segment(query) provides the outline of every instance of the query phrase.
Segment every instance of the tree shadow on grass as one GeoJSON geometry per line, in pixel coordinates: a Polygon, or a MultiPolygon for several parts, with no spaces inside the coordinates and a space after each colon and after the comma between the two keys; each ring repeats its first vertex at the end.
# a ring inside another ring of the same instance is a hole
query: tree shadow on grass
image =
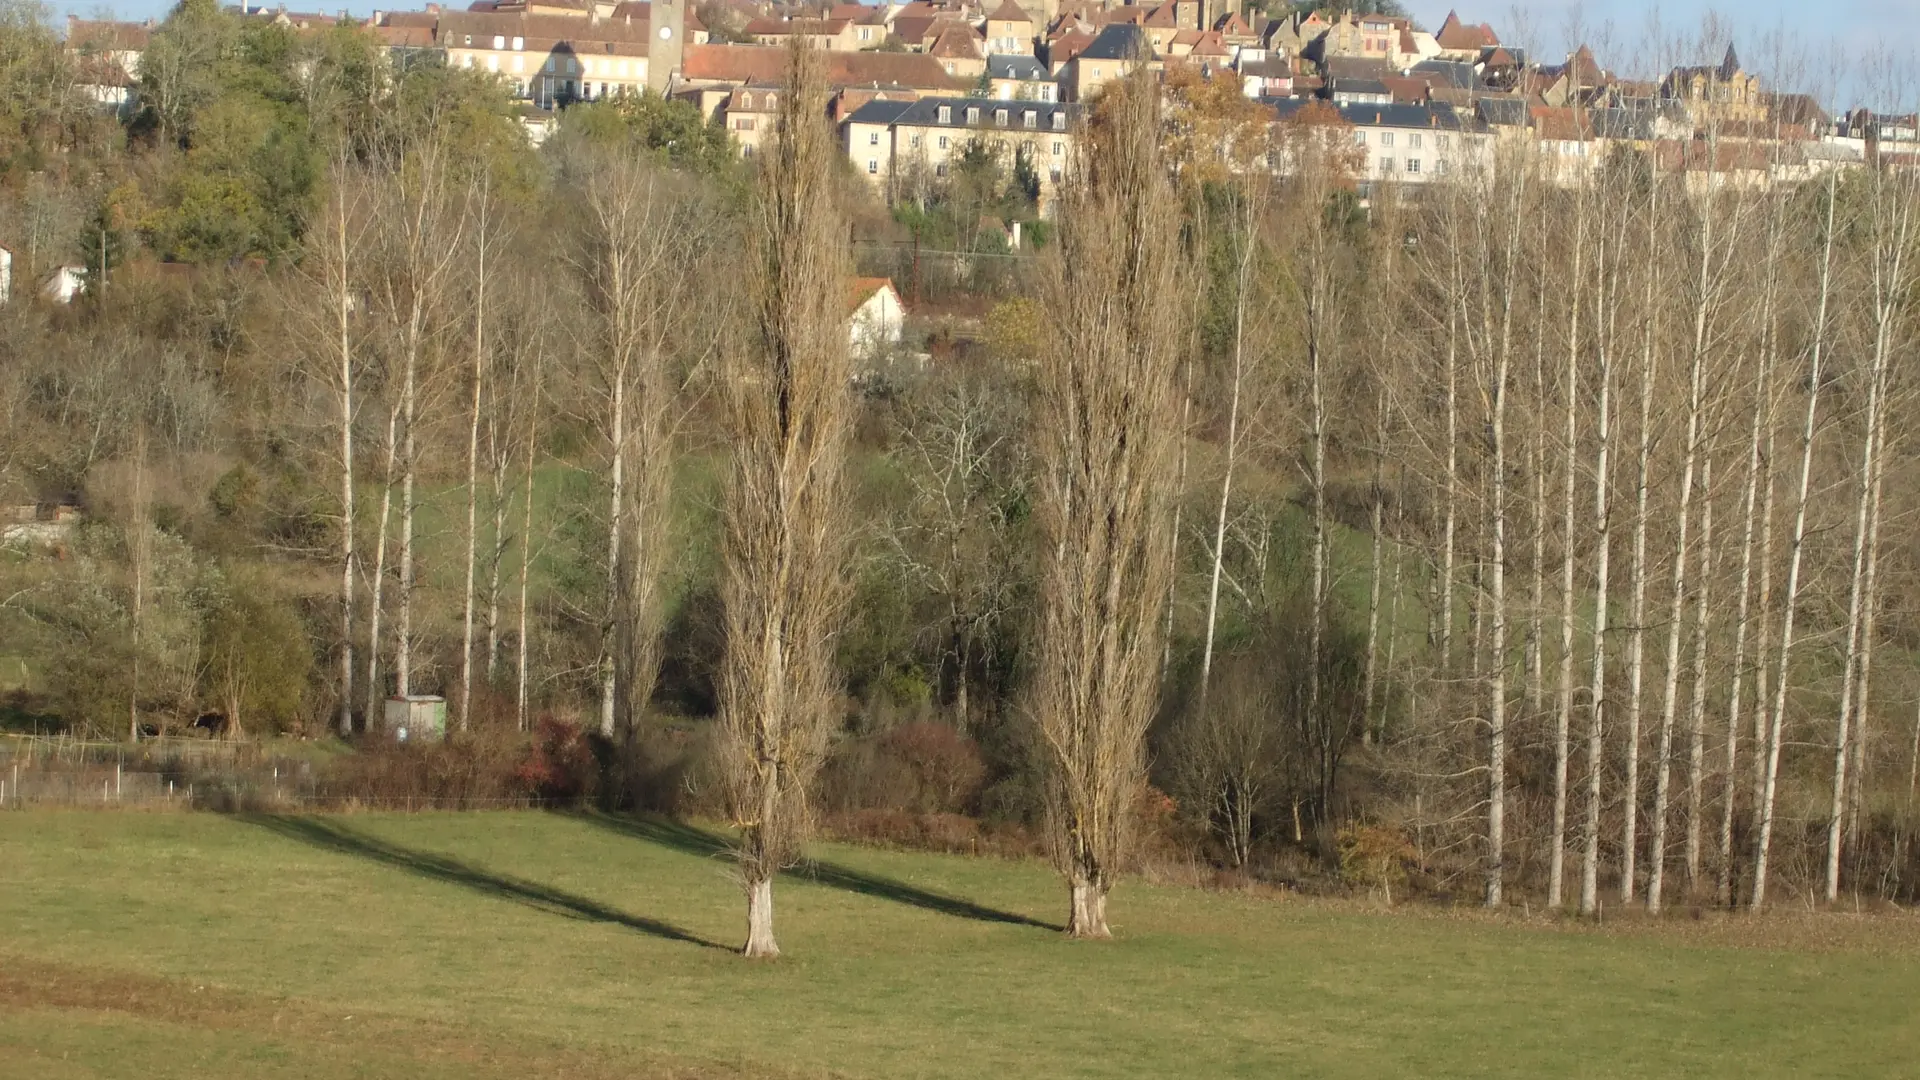
{"type": "Polygon", "coordinates": [[[286,838],[324,850],[358,857],[434,880],[462,886],[480,893],[567,918],[614,924],[662,939],[728,951],[734,950],[661,920],[631,914],[566,891],[487,870],[447,855],[413,849],[371,835],[336,819],[281,815],[244,815],[240,819],[286,838]]]}
{"type": "MultiPolygon", "coordinates": [[[[1061,931],[1062,926],[924,889],[900,881],[823,860],[811,860],[782,874],[787,878],[813,882],[849,892],[894,902],[953,917],[1061,931]]],[[[722,857],[731,853],[731,846],[725,837],[688,823],[665,818],[588,812],[571,815],[577,819],[617,834],[701,857],[722,857]]]]}

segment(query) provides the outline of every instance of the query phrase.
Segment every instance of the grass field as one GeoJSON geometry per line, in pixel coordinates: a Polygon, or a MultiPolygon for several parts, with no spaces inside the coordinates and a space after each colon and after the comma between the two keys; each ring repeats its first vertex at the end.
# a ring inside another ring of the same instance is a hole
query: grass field
{"type": "Polygon", "coordinates": [[[1907,916],[1777,915],[1760,920],[1623,923],[1600,928],[1532,920],[1249,897],[1127,882],[1114,896],[1115,943],[1071,944],[1054,932],[1062,891],[1045,866],[818,845],[818,862],[777,889],[782,960],[750,965],[727,951],[743,931],[741,903],[709,831],[660,822],[540,813],[247,819],[189,814],[0,812],[0,1077],[714,1077],[843,1075],[856,1077],[1579,1076],[1895,1076],[1920,1067],[1920,925],[1907,916]]]}

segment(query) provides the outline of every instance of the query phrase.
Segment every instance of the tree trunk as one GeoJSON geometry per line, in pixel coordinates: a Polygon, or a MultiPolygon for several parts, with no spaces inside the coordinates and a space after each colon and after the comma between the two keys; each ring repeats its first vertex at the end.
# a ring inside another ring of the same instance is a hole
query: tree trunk
{"type": "Polygon", "coordinates": [[[338,378],[340,489],[342,513],[340,552],[341,556],[340,621],[340,682],[337,727],[342,739],[352,736],[352,705],[354,669],[354,615],[356,553],[353,431],[354,415],[351,331],[352,297],[345,188],[343,180],[337,185],[333,242],[334,275],[330,280],[339,361],[338,378]]]}
{"type": "Polygon", "coordinates": [[[486,633],[484,679],[491,686],[496,678],[500,647],[501,574],[508,542],[507,523],[510,505],[507,495],[507,474],[512,451],[510,427],[504,440],[497,426],[489,425],[489,455],[491,467],[491,501],[492,519],[485,617],[486,633]]]}
{"type": "Polygon", "coordinates": [[[470,384],[466,488],[466,518],[462,626],[462,650],[460,664],[460,703],[457,722],[460,731],[468,730],[471,716],[476,605],[475,587],[478,552],[478,501],[479,439],[486,353],[486,299],[490,237],[488,229],[488,197],[483,180],[475,233],[475,299],[470,384]]]}
{"type": "Polygon", "coordinates": [[[1714,568],[1712,474],[1713,458],[1709,456],[1703,460],[1700,550],[1698,566],[1698,591],[1692,665],[1693,671],[1692,697],[1689,714],[1688,828],[1685,857],[1688,890],[1693,893],[1699,889],[1702,846],[1702,820],[1705,759],[1705,714],[1708,671],[1708,645],[1712,622],[1712,589],[1714,568]]]}
{"type": "Polygon", "coordinates": [[[1612,515],[1610,506],[1613,364],[1612,300],[1616,291],[1609,287],[1617,272],[1608,266],[1606,238],[1603,231],[1599,259],[1601,276],[1596,319],[1596,344],[1599,386],[1596,428],[1596,452],[1594,472],[1595,596],[1592,642],[1590,702],[1586,755],[1588,773],[1585,821],[1583,827],[1582,879],[1579,909],[1582,915],[1597,915],[1599,853],[1603,792],[1607,649],[1611,597],[1610,588],[1612,515]]]}
{"type": "Polygon", "coordinates": [[[1505,419],[1508,373],[1507,351],[1503,342],[1495,376],[1491,422],[1493,451],[1491,530],[1492,534],[1490,607],[1489,690],[1489,774],[1487,907],[1499,907],[1503,901],[1503,859],[1505,847],[1507,670],[1506,529],[1506,456],[1505,419]]]}
{"type": "Polygon", "coordinates": [[[370,599],[369,608],[369,642],[366,683],[367,723],[370,730],[377,724],[384,724],[383,700],[384,694],[380,676],[380,641],[389,528],[393,490],[393,477],[398,452],[397,431],[399,408],[397,402],[389,411],[385,447],[385,458],[382,475],[380,513],[376,532],[374,565],[369,578],[370,599]]]}
{"type": "Polygon", "coordinates": [[[417,362],[411,349],[407,359],[402,398],[402,432],[398,602],[399,607],[396,623],[395,652],[396,693],[403,697],[411,695],[411,651],[413,603],[415,576],[414,556],[415,496],[417,456],[416,424],[417,416],[417,362]]]}
{"type": "Polygon", "coordinates": [[[772,882],[771,877],[759,876],[746,882],[748,927],[747,940],[742,950],[744,956],[751,959],[773,959],[779,956],[780,951],[774,936],[774,912],[772,882]]]}
{"type": "Polygon", "coordinates": [[[532,399],[528,404],[522,526],[519,542],[520,550],[516,642],[516,728],[522,732],[528,729],[529,684],[529,626],[528,611],[530,570],[533,559],[533,536],[532,532],[536,451],[537,447],[538,397],[539,380],[536,374],[532,399]]]}
{"type": "Polygon", "coordinates": [[[1653,258],[1657,210],[1657,183],[1648,210],[1648,250],[1643,254],[1650,260],[1643,311],[1647,321],[1641,364],[1639,432],[1632,570],[1630,584],[1629,687],[1624,814],[1621,866],[1621,899],[1631,903],[1635,893],[1640,759],[1643,702],[1649,497],[1653,418],[1652,403],[1658,362],[1658,261],[1653,258]]]}
{"type": "Polygon", "coordinates": [[[1234,341],[1224,470],[1218,502],[1211,556],[1212,560],[1198,697],[1201,711],[1206,710],[1217,627],[1218,602],[1222,576],[1227,517],[1239,446],[1239,418],[1245,363],[1245,315],[1255,247],[1254,220],[1254,200],[1250,197],[1243,200],[1247,217],[1241,224],[1241,248],[1236,280],[1234,341]]]}
{"type": "Polygon", "coordinates": [[[619,665],[616,660],[623,595],[623,577],[621,563],[622,534],[624,529],[624,482],[626,438],[626,373],[624,365],[616,365],[610,390],[609,423],[610,480],[606,580],[607,594],[603,620],[600,665],[600,730],[603,737],[610,739],[615,735],[618,692],[617,680],[619,665]]]}
{"type": "MultiPolygon", "coordinates": [[[[1748,455],[1742,498],[1742,533],[1737,607],[1731,663],[1725,751],[1725,771],[1717,887],[1719,903],[1728,908],[1734,904],[1734,825],[1736,812],[1739,736],[1747,647],[1752,625],[1755,549],[1759,490],[1761,486],[1763,431],[1770,429],[1769,415],[1772,391],[1771,352],[1763,341],[1762,356],[1756,368],[1750,425],[1748,455]]],[[[1770,270],[1762,303],[1763,335],[1770,324],[1775,278],[1770,270]]]]}
{"type": "Polygon", "coordinates": [[[1449,305],[1445,379],[1446,446],[1443,491],[1442,555],[1438,585],[1438,644],[1439,666],[1442,671],[1450,670],[1454,625],[1454,589],[1457,487],[1459,475],[1458,450],[1459,429],[1458,418],[1457,367],[1457,312],[1450,301],[1449,305]]]}
{"type": "Polygon", "coordinates": [[[1070,882],[1070,910],[1067,931],[1069,938],[1109,940],[1111,935],[1106,916],[1107,885],[1095,874],[1083,873],[1074,875],[1070,882]]]}
{"type": "MultiPolygon", "coordinates": [[[[1577,485],[1578,422],[1580,399],[1580,307],[1583,300],[1586,233],[1586,192],[1577,192],[1573,269],[1570,281],[1568,352],[1563,386],[1564,460],[1560,581],[1560,643],[1559,684],[1555,720],[1554,801],[1547,906],[1559,909],[1563,902],[1570,748],[1570,729],[1575,693],[1574,653],[1576,604],[1575,553],[1577,485]]],[[[1540,406],[1544,413],[1546,398],[1543,385],[1540,406]]],[[[1539,421],[1544,443],[1545,415],[1539,421]]],[[[1543,549],[1538,560],[1545,561],[1543,549]]],[[[1544,494],[1541,509],[1544,518],[1544,494]]]]}
{"type": "Polygon", "coordinates": [[[1704,372],[1704,343],[1698,335],[1690,366],[1685,448],[1676,514],[1675,543],[1671,576],[1661,716],[1656,763],[1654,819],[1649,854],[1648,911],[1657,914],[1662,904],[1670,807],[1671,761],[1677,716],[1681,650],[1687,588],[1688,546],[1692,501],[1700,447],[1700,420],[1704,372]]]}

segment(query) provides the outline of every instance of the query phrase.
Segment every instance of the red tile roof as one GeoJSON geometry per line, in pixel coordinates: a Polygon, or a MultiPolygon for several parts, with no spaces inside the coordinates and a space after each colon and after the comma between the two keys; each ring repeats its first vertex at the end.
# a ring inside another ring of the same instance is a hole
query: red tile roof
{"type": "MultiPolygon", "coordinates": [[[[925,90],[965,90],[973,83],[947,75],[939,61],[925,54],[833,51],[825,53],[828,84],[836,87],[882,85],[896,85],[925,90]]],[[[716,82],[750,82],[779,84],[785,75],[787,50],[776,46],[734,45],[688,45],[684,51],[682,72],[686,79],[716,82]]]]}

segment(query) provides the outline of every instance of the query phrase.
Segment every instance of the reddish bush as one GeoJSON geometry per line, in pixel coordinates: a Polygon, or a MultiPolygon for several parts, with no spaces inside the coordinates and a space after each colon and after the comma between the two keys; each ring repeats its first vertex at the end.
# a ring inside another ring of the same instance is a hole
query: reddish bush
{"type": "Polygon", "coordinates": [[[882,740],[882,750],[910,774],[918,791],[909,808],[926,813],[963,813],[973,808],[986,773],[985,765],[977,745],[950,725],[933,722],[918,722],[903,725],[892,730],[882,740]]]}
{"type": "Polygon", "coordinates": [[[528,795],[547,800],[570,800],[582,797],[591,790],[597,770],[596,762],[586,738],[578,727],[550,716],[542,716],[536,723],[531,744],[526,755],[514,771],[514,778],[528,795]]]}

